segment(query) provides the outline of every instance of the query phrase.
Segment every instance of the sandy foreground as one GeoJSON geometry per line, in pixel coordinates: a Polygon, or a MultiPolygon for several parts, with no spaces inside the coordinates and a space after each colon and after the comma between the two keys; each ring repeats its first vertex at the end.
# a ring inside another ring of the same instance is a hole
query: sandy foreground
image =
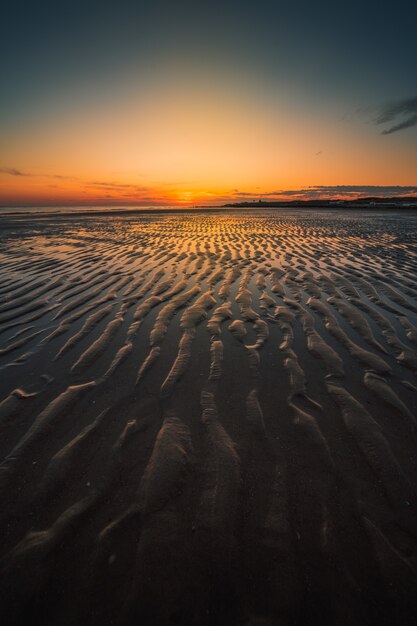
{"type": "Polygon", "coordinates": [[[224,213],[21,217],[0,218],[0,592],[0,613],[2,624],[77,625],[267,625],[406,626],[417,623],[417,213],[273,211],[224,213]]]}

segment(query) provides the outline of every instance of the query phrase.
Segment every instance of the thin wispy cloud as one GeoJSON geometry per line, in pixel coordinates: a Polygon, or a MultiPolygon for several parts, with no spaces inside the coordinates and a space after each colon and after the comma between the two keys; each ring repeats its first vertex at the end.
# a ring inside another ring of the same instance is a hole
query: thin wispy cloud
{"type": "Polygon", "coordinates": [[[1,167],[0,169],[0,173],[5,174],[7,174],[11,176],[23,177],[24,176],[30,176],[30,174],[25,173],[18,169],[13,167],[1,167]]]}
{"type": "MultiPolygon", "coordinates": [[[[59,190],[68,189],[68,185],[62,187],[57,184],[52,184],[52,181],[70,181],[70,188],[74,185],[74,192],[73,199],[74,203],[80,202],[84,203],[83,197],[94,194],[91,203],[96,202],[104,202],[111,201],[112,204],[116,204],[121,201],[130,203],[151,205],[166,204],[172,203],[172,199],[170,195],[165,194],[160,188],[153,186],[146,186],[135,183],[128,183],[111,180],[86,180],[80,177],[55,174],[38,173],[31,171],[21,170],[15,167],[8,166],[0,167],[0,174],[4,174],[12,177],[21,177],[39,179],[45,179],[45,188],[59,190]],[[160,194],[158,197],[154,194],[160,194]]],[[[174,183],[164,183],[164,186],[176,185],[174,183]]]]}
{"type": "Polygon", "coordinates": [[[48,178],[58,180],[69,180],[77,182],[84,182],[85,186],[112,190],[121,189],[132,189],[138,191],[143,191],[147,189],[146,187],[135,185],[137,184],[121,183],[110,181],[83,181],[79,178],[73,176],[69,176],[57,174],[52,174],[29,172],[23,171],[14,167],[5,166],[0,168],[0,173],[16,177],[48,178]]]}
{"type": "Polygon", "coordinates": [[[378,126],[387,126],[381,132],[382,135],[388,135],[413,127],[417,125],[417,97],[415,97],[384,105],[378,108],[374,123],[378,126]]]}
{"type": "Polygon", "coordinates": [[[50,174],[27,172],[23,171],[17,168],[8,166],[3,166],[5,167],[0,167],[0,173],[5,174],[16,177],[32,177],[49,178],[63,180],[74,180],[74,177],[56,174],[50,174]]]}
{"type": "Polygon", "coordinates": [[[125,183],[110,182],[100,181],[93,181],[86,183],[86,186],[91,187],[96,187],[101,189],[112,190],[117,190],[121,189],[122,190],[146,191],[149,189],[143,186],[139,186],[135,184],[125,183]]]}

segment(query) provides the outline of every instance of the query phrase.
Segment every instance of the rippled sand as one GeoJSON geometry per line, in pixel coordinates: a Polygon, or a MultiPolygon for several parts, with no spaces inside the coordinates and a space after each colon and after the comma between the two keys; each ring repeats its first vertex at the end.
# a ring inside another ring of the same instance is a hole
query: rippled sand
{"type": "Polygon", "coordinates": [[[299,211],[259,212],[15,218],[0,219],[0,472],[1,618],[3,624],[103,625],[112,624],[177,625],[319,626],[405,625],[417,623],[417,524],[416,501],[417,447],[417,214],[299,211]]]}

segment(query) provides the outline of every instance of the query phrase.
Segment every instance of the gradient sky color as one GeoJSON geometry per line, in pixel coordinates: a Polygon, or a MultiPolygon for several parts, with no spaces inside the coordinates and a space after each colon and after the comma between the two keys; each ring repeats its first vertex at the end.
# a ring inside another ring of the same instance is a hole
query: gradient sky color
{"type": "Polygon", "coordinates": [[[155,1],[147,2],[20,3],[4,8],[0,40],[2,64],[0,203],[4,205],[115,204],[174,205],[211,204],[254,198],[354,197],[358,195],[417,195],[417,40],[415,33],[417,6],[412,1],[335,3],[331,2],[204,2],[155,1]]]}

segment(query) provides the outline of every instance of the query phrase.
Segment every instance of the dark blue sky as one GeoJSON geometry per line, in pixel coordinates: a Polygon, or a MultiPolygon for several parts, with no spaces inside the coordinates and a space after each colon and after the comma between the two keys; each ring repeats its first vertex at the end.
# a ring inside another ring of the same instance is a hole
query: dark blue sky
{"type": "Polygon", "coordinates": [[[38,102],[59,90],[86,90],[112,84],[131,67],[138,72],[152,68],[157,72],[159,64],[175,57],[192,64],[221,64],[230,71],[257,73],[273,87],[284,78],[310,92],[316,91],[325,102],[328,98],[345,99],[348,111],[352,105],[367,106],[417,96],[417,2],[400,0],[395,3],[377,2],[274,2],[270,1],[210,2],[179,2],[162,0],[151,2],[39,2],[7,3],[3,9],[1,30],[3,106],[5,114],[38,102]]]}

